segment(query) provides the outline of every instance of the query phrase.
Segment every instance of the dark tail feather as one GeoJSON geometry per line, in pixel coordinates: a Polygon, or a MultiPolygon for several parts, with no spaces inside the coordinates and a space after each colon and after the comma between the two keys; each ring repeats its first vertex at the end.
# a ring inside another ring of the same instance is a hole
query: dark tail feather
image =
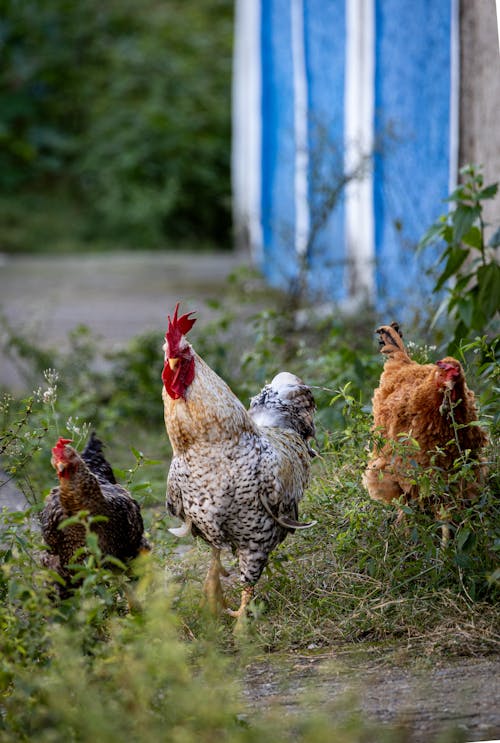
{"type": "Polygon", "coordinates": [[[93,474],[113,484],[117,482],[110,464],[105,458],[103,454],[103,444],[93,431],[81,456],[88,467],[93,474]]]}
{"type": "Polygon", "coordinates": [[[389,325],[384,325],[377,328],[376,332],[379,336],[379,349],[381,353],[389,355],[397,351],[401,352],[408,355],[402,339],[403,335],[398,323],[394,322],[389,325]]]}
{"type": "Polygon", "coordinates": [[[259,498],[265,510],[272,519],[281,526],[290,530],[312,528],[318,521],[300,522],[285,515],[279,516],[274,514],[265,495],[261,492],[259,492],[259,498]]]}

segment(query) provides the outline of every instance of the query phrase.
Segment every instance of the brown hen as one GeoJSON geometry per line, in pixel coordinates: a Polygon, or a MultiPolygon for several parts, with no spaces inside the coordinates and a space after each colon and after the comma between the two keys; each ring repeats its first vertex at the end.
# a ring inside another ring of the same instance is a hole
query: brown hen
{"type": "MultiPolygon", "coordinates": [[[[419,364],[410,358],[404,345],[398,323],[378,327],[380,350],[386,358],[379,385],[373,396],[374,431],[378,437],[362,480],[371,498],[388,503],[400,498],[404,504],[418,499],[420,494],[419,475],[424,469],[440,479],[441,492],[432,504],[422,504],[431,508],[437,518],[447,519],[451,510],[465,501],[476,497],[485,474],[485,466],[481,460],[481,451],[488,441],[485,431],[477,425],[478,417],[474,392],[467,386],[461,364],[455,358],[447,357],[434,364],[419,364]],[[457,478],[454,464],[459,458],[472,464],[472,471],[467,477],[457,478]]],[[[447,538],[447,529],[443,528],[443,539],[447,538]]]]}

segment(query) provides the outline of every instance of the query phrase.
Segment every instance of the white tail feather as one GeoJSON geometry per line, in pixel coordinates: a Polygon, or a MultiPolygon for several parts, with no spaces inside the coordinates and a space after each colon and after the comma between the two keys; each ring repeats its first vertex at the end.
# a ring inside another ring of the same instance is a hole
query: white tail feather
{"type": "Polygon", "coordinates": [[[191,523],[188,521],[184,523],[183,522],[182,526],[178,527],[169,528],[168,531],[178,538],[186,536],[191,533],[191,523]]]}

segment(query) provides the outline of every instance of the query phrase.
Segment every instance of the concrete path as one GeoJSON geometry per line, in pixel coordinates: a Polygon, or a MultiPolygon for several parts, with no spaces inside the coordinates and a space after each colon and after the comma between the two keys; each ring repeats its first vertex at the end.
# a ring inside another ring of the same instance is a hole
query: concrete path
{"type": "MultiPolygon", "coordinates": [[[[69,331],[81,324],[86,325],[111,348],[121,345],[137,335],[150,330],[164,331],[167,313],[172,311],[177,301],[182,301],[185,310],[201,310],[207,297],[221,297],[225,289],[227,276],[235,269],[249,263],[244,256],[231,253],[199,254],[156,252],[123,252],[118,253],[59,256],[24,256],[0,255],[0,311],[12,326],[22,332],[35,333],[41,347],[52,347],[65,343],[69,331]]],[[[7,385],[14,389],[22,388],[22,382],[11,363],[3,357],[0,366],[0,385],[7,385]]],[[[0,334],[2,324],[0,315],[0,334]]]]}

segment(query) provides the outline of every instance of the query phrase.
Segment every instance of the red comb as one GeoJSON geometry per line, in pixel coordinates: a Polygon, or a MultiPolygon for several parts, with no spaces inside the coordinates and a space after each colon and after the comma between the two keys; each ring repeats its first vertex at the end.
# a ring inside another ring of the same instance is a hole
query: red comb
{"type": "Polygon", "coordinates": [[[194,312],[187,313],[178,318],[178,313],[179,303],[177,303],[175,309],[172,321],[168,315],[169,330],[174,329],[178,329],[183,335],[187,334],[192,327],[196,323],[196,318],[192,318],[188,317],[194,312]]]}
{"type": "Polygon", "coordinates": [[[458,378],[461,374],[460,364],[452,359],[447,360],[446,358],[436,362],[436,365],[447,373],[447,377],[458,378]]]}
{"type": "Polygon", "coordinates": [[[197,318],[191,318],[192,312],[185,314],[178,318],[178,313],[179,303],[177,303],[172,320],[168,315],[168,328],[165,337],[169,345],[170,349],[176,348],[182,336],[187,334],[195,323],[197,318]]]}
{"type": "Polygon", "coordinates": [[[55,447],[52,448],[52,452],[55,457],[59,456],[60,457],[64,456],[65,451],[64,449],[65,445],[71,443],[72,441],[71,439],[67,439],[60,437],[55,447]]]}

